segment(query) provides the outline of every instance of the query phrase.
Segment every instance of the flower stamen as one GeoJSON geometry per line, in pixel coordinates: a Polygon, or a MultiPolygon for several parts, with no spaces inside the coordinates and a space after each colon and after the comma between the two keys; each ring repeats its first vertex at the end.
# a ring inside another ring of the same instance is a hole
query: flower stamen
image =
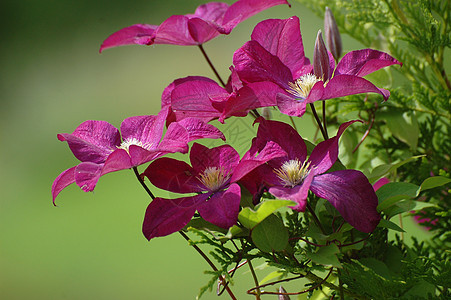
{"type": "Polygon", "coordinates": [[[274,171],[279,178],[282,182],[285,187],[290,186],[288,187],[293,187],[301,183],[305,177],[309,174],[310,170],[309,168],[311,163],[310,161],[304,161],[301,165],[301,162],[297,159],[284,162],[280,168],[275,170],[274,171]]]}
{"type": "Polygon", "coordinates": [[[152,144],[150,143],[144,143],[136,138],[132,138],[123,141],[120,146],[117,146],[118,149],[122,149],[127,151],[128,154],[129,152],[129,148],[131,145],[135,145],[145,149],[148,150],[149,150],[152,148],[152,144]]]}
{"type": "Polygon", "coordinates": [[[212,167],[207,167],[204,171],[198,178],[209,190],[214,192],[220,189],[224,184],[230,177],[230,174],[225,174],[225,172],[222,168],[212,167]]]}
{"type": "Polygon", "coordinates": [[[313,86],[318,82],[322,80],[313,74],[306,74],[292,82],[288,83],[289,87],[286,91],[298,98],[305,99],[307,98],[313,86]]]}

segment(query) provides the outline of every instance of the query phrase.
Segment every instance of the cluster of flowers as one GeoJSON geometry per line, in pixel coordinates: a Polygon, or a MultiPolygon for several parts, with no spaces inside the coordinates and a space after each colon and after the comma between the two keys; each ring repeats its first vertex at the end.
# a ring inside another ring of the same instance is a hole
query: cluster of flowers
{"type": "MultiPolygon", "coordinates": [[[[235,52],[228,82],[222,86],[212,79],[196,76],[174,80],[163,92],[160,112],[155,116],[138,116],[125,119],[121,125],[120,131],[105,121],[85,121],[72,134],[59,134],[57,139],[67,142],[72,152],[81,163],[61,173],[52,186],[53,201],[64,188],[75,182],[83,191],[92,191],[101,176],[114,171],[133,168],[151,162],[140,178],[146,178],[156,187],[172,192],[191,195],[175,199],[155,198],[149,205],[145,214],[143,232],[147,239],[171,234],[180,230],[190,221],[197,211],[203,219],[224,229],[237,224],[242,190],[246,188],[254,197],[255,202],[260,201],[262,192],[267,191],[275,197],[294,201],[293,211],[305,211],[309,191],[331,203],[348,223],[364,233],[373,231],[381,218],[376,209],[378,201],[372,186],[364,174],[356,170],[343,170],[328,172],[337,160],[339,137],[355,120],[341,124],[336,135],[321,142],[309,154],[304,141],[294,128],[282,122],[269,120],[259,116],[256,108],[277,107],[281,113],[293,117],[300,117],[305,113],[307,105],[319,101],[353,94],[370,92],[381,94],[385,100],[390,96],[388,91],[377,87],[362,77],[386,66],[400,63],[388,54],[370,49],[349,52],[341,58],[341,45],[330,14],[330,32],[326,27],[326,37],[330,50],[328,52],[319,31],[312,63],[305,57],[298,18],[264,20],[256,25],[249,41],[235,52]],[[222,124],[229,117],[243,117],[253,113],[259,128],[250,148],[241,158],[236,150],[227,144],[210,148],[194,142],[190,151],[190,165],[185,162],[160,156],[174,152],[188,153],[190,141],[203,138],[219,138],[225,140],[224,135],[209,122],[218,118],[222,124]]],[[[199,6],[194,14],[172,16],[159,25],[136,24],[118,31],[106,39],[100,49],[132,44],[149,45],[153,44],[200,45],[221,34],[229,34],[236,25],[251,16],[272,6],[289,3],[284,0],[240,0],[232,5],[214,2],[199,6]]]]}

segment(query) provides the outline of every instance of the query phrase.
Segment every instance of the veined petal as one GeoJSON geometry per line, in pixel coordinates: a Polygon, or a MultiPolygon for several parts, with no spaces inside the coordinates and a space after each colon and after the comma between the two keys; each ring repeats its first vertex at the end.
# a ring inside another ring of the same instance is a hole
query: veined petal
{"type": "Polygon", "coordinates": [[[188,27],[189,33],[193,40],[197,42],[198,46],[214,38],[220,34],[210,23],[200,18],[191,18],[188,22],[188,27]]]}
{"type": "Polygon", "coordinates": [[[128,142],[133,141],[137,143],[147,149],[151,149],[156,147],[161,140],[166,120],[168,113],[168,108],[166,107],[161,109],[158,115],[136,116],[127,118],[122,122],[121,127],[121,131],[124,141],[124,142],[128,142]]]}
{"type": "Polygon", "coordinates": [[[210,199],[203,203],[198,206],[197,209],[201,216],[207,221],[222,228],[227,228],[231,227],[236,224],[238,217],[239,212],[241,195],[241,191],[239,185],[233,182],[228,189],[224,191],[220,191],[213,193],[210,199]]]}
{"type": "Polygon", "coordinates": [[[357,121],[362,122],[358,120],[353,120],[345,123],[341,124],[339,128],[336,136],[322,142],[317,145],[313,150],[309,158],[311,164],[312,170],[315,174],[321,174],[329,170],[336,161],[338,157],[338,145],[339,139],[348,126],[357,121]]]}
{"type": "Polygon", "coordinates": [[[401,63],[387,53],[371,49],[363,49],[361,50],[352,51],[343,56],[343,57],[338,64],[335,71],[335,75],[353,75],[361,77],[376,71],[384,67],[389,66],[394,64],[403,65],[401,63]]]}
{"type": "Polygon", "coordinates": [[[296,201],[297,205],[291,208],[297,211],[305,211],[306,206],[307,202],[308,193],[314,174],[313,172],[310,172],[307,177],[303,180],[302,184],[291,187],[287,187],[280,185],[274,186],[269,188],[269,192],[277,198],[282,199],[296,201]]]}
{"type": "Polygon", "coordinates": [[[231,175],[238,164],[240,160],[240,156],[234,148],[228,145],[224,145],[217,147],[211,148],[211,149],[195,142],[191,148],[190,157],[191,164],[196,173],[202,173],[205,169],[210,167],[214,167],[222,169],[225,174],[231,175]]]}
{"type": "Polygon", "coordinates": [[[161,189],[177,193],[198,193],[203,191],[201,184],[197,178],[197,174],[195,170],[185,162],[169,158],[159,158],[151,163],[144,172],[143,175],[147,177],[152,184],[161,189]]]}
{"type": "Polygon", "coordinates": [[[314,194],[329,201],[339,212],[346,221],[358,230],[367,233],[372,232],[378,224],[381,218],[376,208],[378,204],[378,200],[373,188],[366,177],[360,171],[352,170],[342,170],[315,176],[310,188],[314,194]]]}
{"type": "Polygon", "coordinates": [[[284,4],[291,5],[285,0],[239,0],[230,6],[224,15],[221,33],[226,34],[230,33],[234,27],[241,22],[254,15],[273,6],[278,5],[284,4]]]}
{"type": "Polygon", "coordinates": [[[73,167],[68,169],[62,172],[54,181],[52,185],[52,193],[53,203],[56,207],[55,200],[56,198],[61,191],[65,188],[71,184],[75,182],[75,172],[76,166],[73,167]]]}
{"type": "Polygon", "coordinates": [[[294,16],[288,19],[268,19],[257,24],[252,33],[251,38],[259,43],[263,47],[273,55],[277,56],[283,64],[291,70],[293,79],[299,71],[299,70],[309,63],[305,58],[300,26],[299,18],[294,16]]]}
{"type": "Polygon", "coordinates": [[[230,6],[226,3],[220,2],[210,2],[201,5],[197,8],[194,14],[194,16],[196,16],[204,20],[217,23],[219,24],[221,23],[225,13],[230,6]]]}
{"type": "Polygon", "coordinates": [[[255,41],[248,41],[234,53],[233,62],[236,71],[243,82],[254,82],[269,81],[274,83],[285,89],[289,88],[288,83],[293,81],[293,77],[290,69],[282,63],[278,57],[270,53],[257,42],[255,41]]]}
{"type": "Polygon", "coordinates": [[[101,173],[104,164],[98,164],[90,162],[83,162],[76,166],[75,173],[75,182],[83,191],[88,192],[93,191],[98,181],[102,174],[101,173]]]}
{"type": "MultiPolygon", "coordinates": [[[[225,137],[223,133],[218,129],[214,126],[206,123],[199,119],[195,118],[187,118],[177,122],[181,127],[185,129],[188,134],[187,142],[193,141],[199,139],[206,138],[210,138],[215,139],[219,138],[225,141],[225,137]]],[[[168,131],[165,136],[166,137],[168,135],[169,129],[168,127],[168,131]]],[[[175,137],[175,132],[171,135],[175,137]]]]}
{"type": "Polygon", "coordinates": [[[191,36],[188,25],[189,23],[189,17],[182,15],[173,15],[160,24],[155,32],[154,44],[159,44],[188,45],[199,45],[199,43],[191,36]]]}
{"type": "Polygon", "coordinates": [[[100,53],[104,50],[109,48],[127,45],[139,44],[140,45],[151,45],[155,36],[155,31],[158,27],[157,25],[141,24],[137,24],[124,28],[114,33],[107,38],[102,44],[99,51],[100,53]]]}
{"type": "Polygon", "coordinates": [[[57,136],[60,141],[67,141],[70,148],[76,158],[83,162],[103,163],[111,152],[115,150],[121,143],[119,130],[109,123],[104,121],[97,121],[89,120],[80,124],[72,134],[58,134],[57,136]]]}
{"type": "Polygon", "coordinates": [[[148,206],[144,218],[142,229],[144,236],[149,240],[155,237],[165,236],[180,230],[189,223],[195,212],[198,200],[204,200],[198,196],[188,197],[173,199],[155,198],[148,206]]]}

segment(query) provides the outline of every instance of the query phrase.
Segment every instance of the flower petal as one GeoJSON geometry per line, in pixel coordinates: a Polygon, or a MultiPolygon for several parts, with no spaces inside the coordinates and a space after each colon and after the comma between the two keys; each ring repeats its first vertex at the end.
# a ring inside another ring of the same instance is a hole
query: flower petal
{"type": "Polygon", "coordinates": [[[198,196],[193,197],[188,197],[173,199],[155,198],[148,206],[144,218],[142,229],[144,236],[149,240],[155,237],[165,236],[171,234],[180,230],[189,223],[195,212],[198,200],[204,200],[198,196]]]}
{"type": "Polygon", "coordinates": [[[107,122],[103,121],[97,121],[89,120],[80,124],[72,134],[58,134],[57,136],[60,141],[67,141],[70,148],[76,158],[83,162],[103,163],[107,158],[109,154],[121,144],[119,131],[114,126],[107,122]]]}
{"type": "Polygon", "coordinates": [[[384,67],[389,66],[394,64],[403,65],[401,63],[387,53],[371,49],[363,49],[361,50],[352,51],[343,56],[343,57],[338,64],[335,71],[335,75],[353,75],[361,77],[376,71],[384,67]]]}
{"type": "Polygon", "coordinates": [[[197,174],[194,169],[185,162],[169,158],[159,158],[151,163],[144,172],[143,175],[147,177],[152,184],[161,189],[177,193],[194,193],[203,191],[203,189],[199,187],[202,186],[197,178],[196,179],[197,174]]]}
{"type": "Polygon", "coordinates": [[[236,224],[238,217],[239,212],[241,195],[241,191],[239,185],[233,182],[227,190],[214,193],[206,202],[198,206],[197,209],[201,216],[207,221],[222,228],[229,228],[236,224]]]}
{"type": "Polygon", "coordinates": [[[99,51],[100,53],[104,50],[109,48],[127,45],[139,44],[140,45],[151,45],[155,36],[155,31],[158,27],[157,25],[141,24],[137,24],[130,26],[126,27],[114,33],[107,38],[102,44],[99,51]]]}
{"type": "Polygon", "coordinates": [[[220,32],[224,34],[229,34],[239,23],[256,14],[260,12],[276,5],[286,4],[290,6],[290,4],[285,0],[239,0],[230,6],[224,15],[223,22],[223,28],[220,32]]]}
{"type": "Polygon", "coordinates": [[[349,126],[353,123],[360,120],[353,120],[345,123],[341,124],[335,137],[331,138],[320,143],[314,148],[309,158],[311,165],[312,172],[316,174],[321,174],[329,170],[336,161],[338,157],[338,142],[340,137],[345,130],[349,126]]]}
{"type": "Polygon", "coordinates": [[[232,174],[235,168],[238,164],[240,160],[240,157],[237,151],[232,147],[228,145],[224,145],[210,149],[198,143],[194,143],[191,149],[190,158],[191,164],[196,173],[202,173],[206,168],[211,167],[221,168],[226,174],[232,174]]]}
{"type": "MultiPolygon", "coordinates": [[[[225,140],[224,134],[218,129],[214,126],[206,123],[199,119],[195,118],[186,118],[176,123],[178,124],[187,131],[188,135],[187,142],[193,141],[198,139],[207,138],[217,139],[218,138],[225,140]]],[[[168,136],[169,128],[167,133],[166,133],[165,137],[168,136]]],[[[171,134],[175,136],[175,133],[171,134]]]]}
{"type": "Polygon", "coordinates": [[[353,170],[342,170],[315,176],[310,188],[314,194],[329,201],[339,212],[346,221],[358,230],[367,233],[372,232],[378,224],[381,218],[376,208],[378,204],[378,200],[373,188],[364,174],[359,171],[353,170]]]}
{"type": "Polygon", "coordinates": [[[182,15],[173,15],[160,24],[155,31],[154,44],[162,44],[185,45],[199,45],[199,43],[191,36],[188,25],[189,21],[189,17],[182,15]]]}
{"type": "Polygon", "coordinates": [[[65,188],[71,184],[75,182],[75,172],[76,166],[73,167],[68,169],[62,172],[54,181],[52,185],[52,193],[53,203],[56,207],[55,200],[56,198],[61,191],[65,188]]]}
{"type": "Polygon", "coordinates": [[[269,193],[270,193],[279,199],[291,200],[297,202],[297,205],[291,208],[297,211],[305,211],[307,203],[308,192],[313,178],[314,178],[314,173],[310,172],[307,177],[303,180],[302,184],[292,187],[286,187],[281,185],[275,186],[269,188],[269,193]]]}
{"type": "Polygon", "coordinates": [[[291,70],[293,79],[297,75],[300,69],[310,62],[305,57],[300,27],[299,18],[297,17],[292,17],[288,19],[271,19],[260,22],[255,27],[252,33],[251,38],[256,41],[273,55],[277,56],[283,64],[291,70]]]}

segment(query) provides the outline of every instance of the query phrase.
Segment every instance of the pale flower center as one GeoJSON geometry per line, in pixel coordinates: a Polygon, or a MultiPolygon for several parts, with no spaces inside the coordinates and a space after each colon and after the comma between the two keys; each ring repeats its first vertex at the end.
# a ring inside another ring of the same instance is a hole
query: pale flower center
{"type": "Polygon", "coordinates": [[[293,187],[301,183],[306,176],[307,176],[309,172],[310,162],[304,161],[301,165],[301,162],[297,159],[293,159],[295,160],[290,160],[285,162],[279,169],[273,170],[282,182],[283,182],[284,186],[288,186],[293,187]]]}
{"type": "Polygon", "coordinates": [[[317,82],[321,81],[321,79],[312,74],[305,74],[293,82],[288,83],[289,87],[288,92],[298,98],[302,98],[303,99],[307,98],[310,92],[313,87],[317,82]]]}
{"type": "Polygon", "coordinates": [[[225,172],[222,168],[212,167],[207,167],[201,175],[200,174],[199,180],[211,191],[216,191],[230,178],[230,174],[225,174],[225,172]]]}
{"type": "Polygon", "coordinates": [[[120,146],[117,146],[118,149],[123,149],[129,152],[129,148],[131,145],[135,145],[145,149],[148,150],[150,150],[152,146],[152,144],[150,143],[144,143],[136,138],[132,138],[123,141],[120,146]]]}

